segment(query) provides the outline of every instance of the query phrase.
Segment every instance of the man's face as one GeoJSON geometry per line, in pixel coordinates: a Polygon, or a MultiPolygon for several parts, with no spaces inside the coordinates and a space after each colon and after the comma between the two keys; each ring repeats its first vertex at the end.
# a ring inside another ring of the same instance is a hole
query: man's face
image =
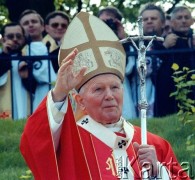
{"type": "Polygon", "coordinates": [[[156,35],[161,36],[162,34],[163,29],[164,27],[164,23],[161,19],[159,11],[155,10],[146,10],[142,13],[143,21],[143,30],[145,35],[156,35]]]}
{"type": "Polygon", "coordinates": [[[89,81],[82,87],[80,92],[79,94],[81,98],[80,101],[81,109],[82,109],[96,121],[101,123],[104,124],[108,124],[117,122],[120,118],[122,112],[123,96],[123,90],[121,80],[116,76],[112,74],[102,74],[104,75],[99,75],[93,78],[89,81]]]}
{"type": "Polygon", "coordinates": [[[10,51],[11,50],[15,50],[13,51],[17,50],[16,51],[21,49],[25,41],[24,35],[20,26],[18,25],[14,26],[9,26],[5,28],[5,31],[3,39],[3,43],[5,43],[9,44],[10,51]]]}
{"type": "Polygon", "coordinates": [[[68,21],[62,17],[61,16],[57,16],[49,20],[49,24],[45,26],[45,29],[46,31],[54,40],[59,41],[61,40],[65,33],[67,29],[68,25],[68,21]]]}
{"type": "Polygon", "coordinates": [[[41,37],[42,37],[42,33],[44,29],[43,24],[41,24],[41,22],[37,14],[35,14],[31,13],[33,14],[28,14],[21,18],[20,23],[21,25],[24,29],[27,37],[29,36],[33,39],[37,39],[41,37]]]}
{"type": "Polygon", "coordinates": [[[173,16],[171,21],[172,27],[174,31],[179,32],[186,34],[187,34],[189,30],[191,25],[192,25],[193,21],[192,17],[189,11],[187,10],[181,10],[183,11],[179,11],[173,16]]]}

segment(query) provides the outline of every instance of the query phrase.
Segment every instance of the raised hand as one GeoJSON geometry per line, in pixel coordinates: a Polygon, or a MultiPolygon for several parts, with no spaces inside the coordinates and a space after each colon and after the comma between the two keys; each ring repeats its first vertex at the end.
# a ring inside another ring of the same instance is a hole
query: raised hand
{"type": "Polygon", "coordinates": [[[3,42],[3,52],[7,54],[11,52],[9,51],[12,51],[15,47],[14,42],[11,40],[7,40],[3,42]]]}
{"type": "Polygon", "coordinates": [[[115,19],[115,22],[117,26],[117,34],[119,39],[124,39],[126,36],[124,28],[121,22],[117,19],[115,19]]]}
{"type": "Polygon", "coordinates": [[[68,95],[69,91],[73,89],[80,83],[83,78],[84,74],[87,69],[87,67],[83,66],[77,74],[74,74],[73,71],[73,66],[74,60],[77,54],[78,54],[78,50],[76,49],[74,49],[62,62],[59,69],[57,78],[55,86],[52,92],[53,101],[56,102],[63,101],[66,97],[68,95]]]}

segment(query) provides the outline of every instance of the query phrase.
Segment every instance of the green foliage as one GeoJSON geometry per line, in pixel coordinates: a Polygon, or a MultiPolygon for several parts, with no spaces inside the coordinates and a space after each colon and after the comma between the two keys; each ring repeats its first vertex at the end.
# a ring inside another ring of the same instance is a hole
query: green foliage
{"type": "Polygon", "coordinates": [[[32,175],[33,177],[31,170],[27,170],[24,175],[22,175],[21,174],[20,179],[32,179],[32,175]]]}
{"type": "MultiPolygon", "coordinates": [[[[32,180],[31,173],[25,163],[19,151],[19,146],[21,134],[23,130],[24,126],[26,122],[25,120],[18,121],[6,120],[0,120],[0,180],[10,180],[25,179],[32,180]]],[[[193,170],[192,174],[195,175],[195,155],[194,157],[195,147],[189,147],[189,149],[186,149],[186,140],[190,132],[192,134],[194,130],[191,128],[190,124],[186,124],[181,131],[181,124],[178,120],[178,116],[176,115],[166,117],[162,118],[148,119],[148,130],[153,133],[157,134],[163,137],[169,141],[172,146],[175,153],[180,163],[185,162],[189,162],[192,166],[192,170],[193,170]]],[[[130,122],[133,124],[140,125],[140,120],[135,120],[130,122]]],[[[191,118],[195,119],[195,115],[191,118]]]]}
{"type": "Polygon", "coordinates": [[[20,121],[4,120],[0,120],[0,180],[15,180],[19,179],[20,176],[25,173],[26,170],[28,169],[20,153],[19,148],[19,143],[25,122],[24,120],[20,121]]]}
{"type": "MultiPolygon", "coordinates": [[[[53,0],[54,4],[56,8],[56,10],[62,10],[68,12],[66,13],[70,13],[71,17],[72,17],[81,10],[84,11],[93,12],[94,15],[96,15],[99,9],[105,7],[110,6],[114,6],[118,8],[122,13],[124,16],[124,25],[126,22],[130,22],[134,24],[137,20],[138,14],[139,9],[142,4],[148,3],[150,1],[146,0],[100,0],[100,5],[98,6],[95,4],[90,3],[93,1],[89,0],[53,0]]],[[[167,10],[164,6],[165,4],[169,3],[169,8],[171,9],[177,4],[181,2],[189,7],[193,7],[194,3],[194,0],[164,0],[160,1],[156,0],[151,0],[150,2],[154,2],[158,3],[158,5],[160,4],[163,8],[167,10]],[[188,3],[192,3],[191,5],[188,3]]],[[[9,21],[8,16],[8,11],[6,5],[6,0],[0,0],[0,27],[4,24],[9,21]]],[[[36,3],[36,1],[30,1],[33,8],[33,6],[39,7],[39,3],[36,3]]],[[[47,6],[45,6],[45,9],[47,9],[47,6]]],[[[17,2],[20,3],[20,1],[17,2]]]]}
{"type": "Polygon", "coordinates": [[[8,15],[8,11],[5,5],[5,0],[0,0],[0,30],[1,28],[4,24],[5,24],[9,22],[8,15]]]}
{"type": "Polygon", "coordinates": [[[175,98],[178,102],[178,106],[179,110],[177,114],[179,118],[179,121],[181,121],[183,126],[189,125],[190,127],[193,131],[188,133],[188,136],[186,142],[187,150],[193,152],[194,152],[195,148],[195,132],[194,134],[195,126],[195,118],[191,115],[195,114],[195,100],[190,98],[189,99],[189,95],[192,91],[192,87],[194,87],[195,85],[195,70],[190,70],[189,68],[185,67],[184,66],[182,70],[179,70],[179,66],[177,64],[173,64],[172,69],[174,70],[173,77],[172,75],[175,84],[176,90],[176,91],[170,94],[170,96],[174,96],[175,98]]]}
{"type": "Polygon", "coordinates": [[[192,87],[194,87],[195,85],[195,74],[195,70],[190,70],[189,68],[185,67],[184,66],[182,70],[179,70],[179,66],[178,65],[174,63],[172,67],[172,68],[174,71],[173,75],[172,77],[175,84],[176,90],[176,91],[170,94],[170,97],[174,96],[178,103],[177,105],[179,109],[178,113],[177,114],[179,117],[179,119],[182,123],[184,125],[188,123],[194,123],[193,121],[189,120],[190,116],[191,115],[195,113],[195,100],[191,99],[189,96],[192,91],[192,87]]]}

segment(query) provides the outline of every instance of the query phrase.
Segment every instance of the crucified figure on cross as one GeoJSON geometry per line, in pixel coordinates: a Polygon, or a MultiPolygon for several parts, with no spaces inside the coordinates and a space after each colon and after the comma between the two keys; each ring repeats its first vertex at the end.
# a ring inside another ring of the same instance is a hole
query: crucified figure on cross
{"type": "Polygon", "coordinates": [[[151,47],[153,41],[156,40],[161,41],[165,40],[161,37],[153,36],[144,36],[143,31],[143,22],[142,17],[141,15],[138,19],[138,25],[139,35],[134,37],[130,37],[130,36],[125,39],[121,40],[121,43],[132,42],[133,45],[136,49],[138,53],[137,63],[137,70],[139,75],[140,81],[140,97],[139,106],[141,117],[141,126],[142,132],[141,130],[142,136],[141,135],[142,144],[147,144],[147,134],[146,117],[147,107],[148,105],[146,95],[146,83],[145,79],[147,70],[146,61],[146,54],[147,50],[151,47]],[[148,45],[146,46],[145,47],[144,41],[147,41],[145,40],[149,41],[148,45]],[[138,41],[138,47],[137,45],[134,41],[138,41]]]}

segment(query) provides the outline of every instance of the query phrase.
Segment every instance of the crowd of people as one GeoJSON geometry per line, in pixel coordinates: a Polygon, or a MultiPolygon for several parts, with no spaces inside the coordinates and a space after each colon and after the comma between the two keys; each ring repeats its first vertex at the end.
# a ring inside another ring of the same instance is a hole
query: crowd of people
{"type": "Polygon", "coordinates": [[[36,108],[41,101],[52,87],[52,84],[55,83],[57,71],[59,70],[57,56],[61,40],[69,24],[70,18],[65,12],[58,11],[52,12],[46,17],[45,22],[41,16],[35,10],[25,10],[21,15],[18,22],[6,24],[1,30],[2,38],[2,47],[3,45],[1,56],[5,58],[0,61],[0,92],[1,96],[0,105],[0,113],[6,117],[11,117],[16,120],[28,117],[36,108]],[[32,60],[36,56],[43,56],[47,57],[49,55],[53,55],[53,58],[49,59],[44,59],[32,60]],[[26,57],[24,56],[32,57],[31,59],[25,58],[22,59],[21,56],[26,57]],[[15,60],[11,60],[14,56],[15,60]],[[47,33],[44,37],[44,32],[47,33]]]}
{"type": "MultiPolygon", "coordinates": [[[[61,11],[55,11],[48,14],[44,20],[35,10],[25,10],[21,15],[17,23],[10,23],[3,26],[1,30],[2,40],[2,51],[0,55],[0,117],[11,117],[15,120],[28,117],[36,109],[38,105],[55,83],[59,67],[58,60],[58,54],[62,39],[71,20],[69,15],[61,11]],[[43,56],[47,59],[32,59],[36,56],[43,56]]],[[[190,49],[194,48],[195,44],[193,39],[194,35],[191,26],[194,22],[191,13],[187,7],[183,6],[179,6],[174,9],[170,15],[166,15],[162,8],[152,3],[144,4],[140,9],[139,14],[143,19],[143,31],[144,35],[164,37],[164,42],[160,42],[154,41],[149,50],[150,54],[146,58],[147,69],[146,80],[146,94],[148,103],[147,114],[148,117],[158,117],[168,115],[177,112],[177,105],[175,99],[169,96],[175,90],[175,86],[171,76],[173,72],[171,68],[173,63],[177,63],[181,67],[188,67],[191,69],[195,69],[194,57],[194,52],[185,52],[167,53],[169,50],[190,49]],[[162,54],[152,54],[155,50],[162,51],[162,54]]],[[[136,62],[137,56],[135,47],[130,42],[123,45],[127,54],[126,68],[125,70],[123,108],[122,115],[127,119],[133,119],[139,117],[139,104],[140,96],[139,91],[140,87],[136,67],[136,62]]],[[[107,24],[115,33],[119,39],[123,39],[127,37],[124,27],[122,23],[123,15],[117,8],[111,7],[106,7],[98,12],[97,16],[107,24]]],[[[193,92],[191,98],[195,97],[193,92]]],[[[146,46],[149,42],[145,41],[146,46]]]]}

